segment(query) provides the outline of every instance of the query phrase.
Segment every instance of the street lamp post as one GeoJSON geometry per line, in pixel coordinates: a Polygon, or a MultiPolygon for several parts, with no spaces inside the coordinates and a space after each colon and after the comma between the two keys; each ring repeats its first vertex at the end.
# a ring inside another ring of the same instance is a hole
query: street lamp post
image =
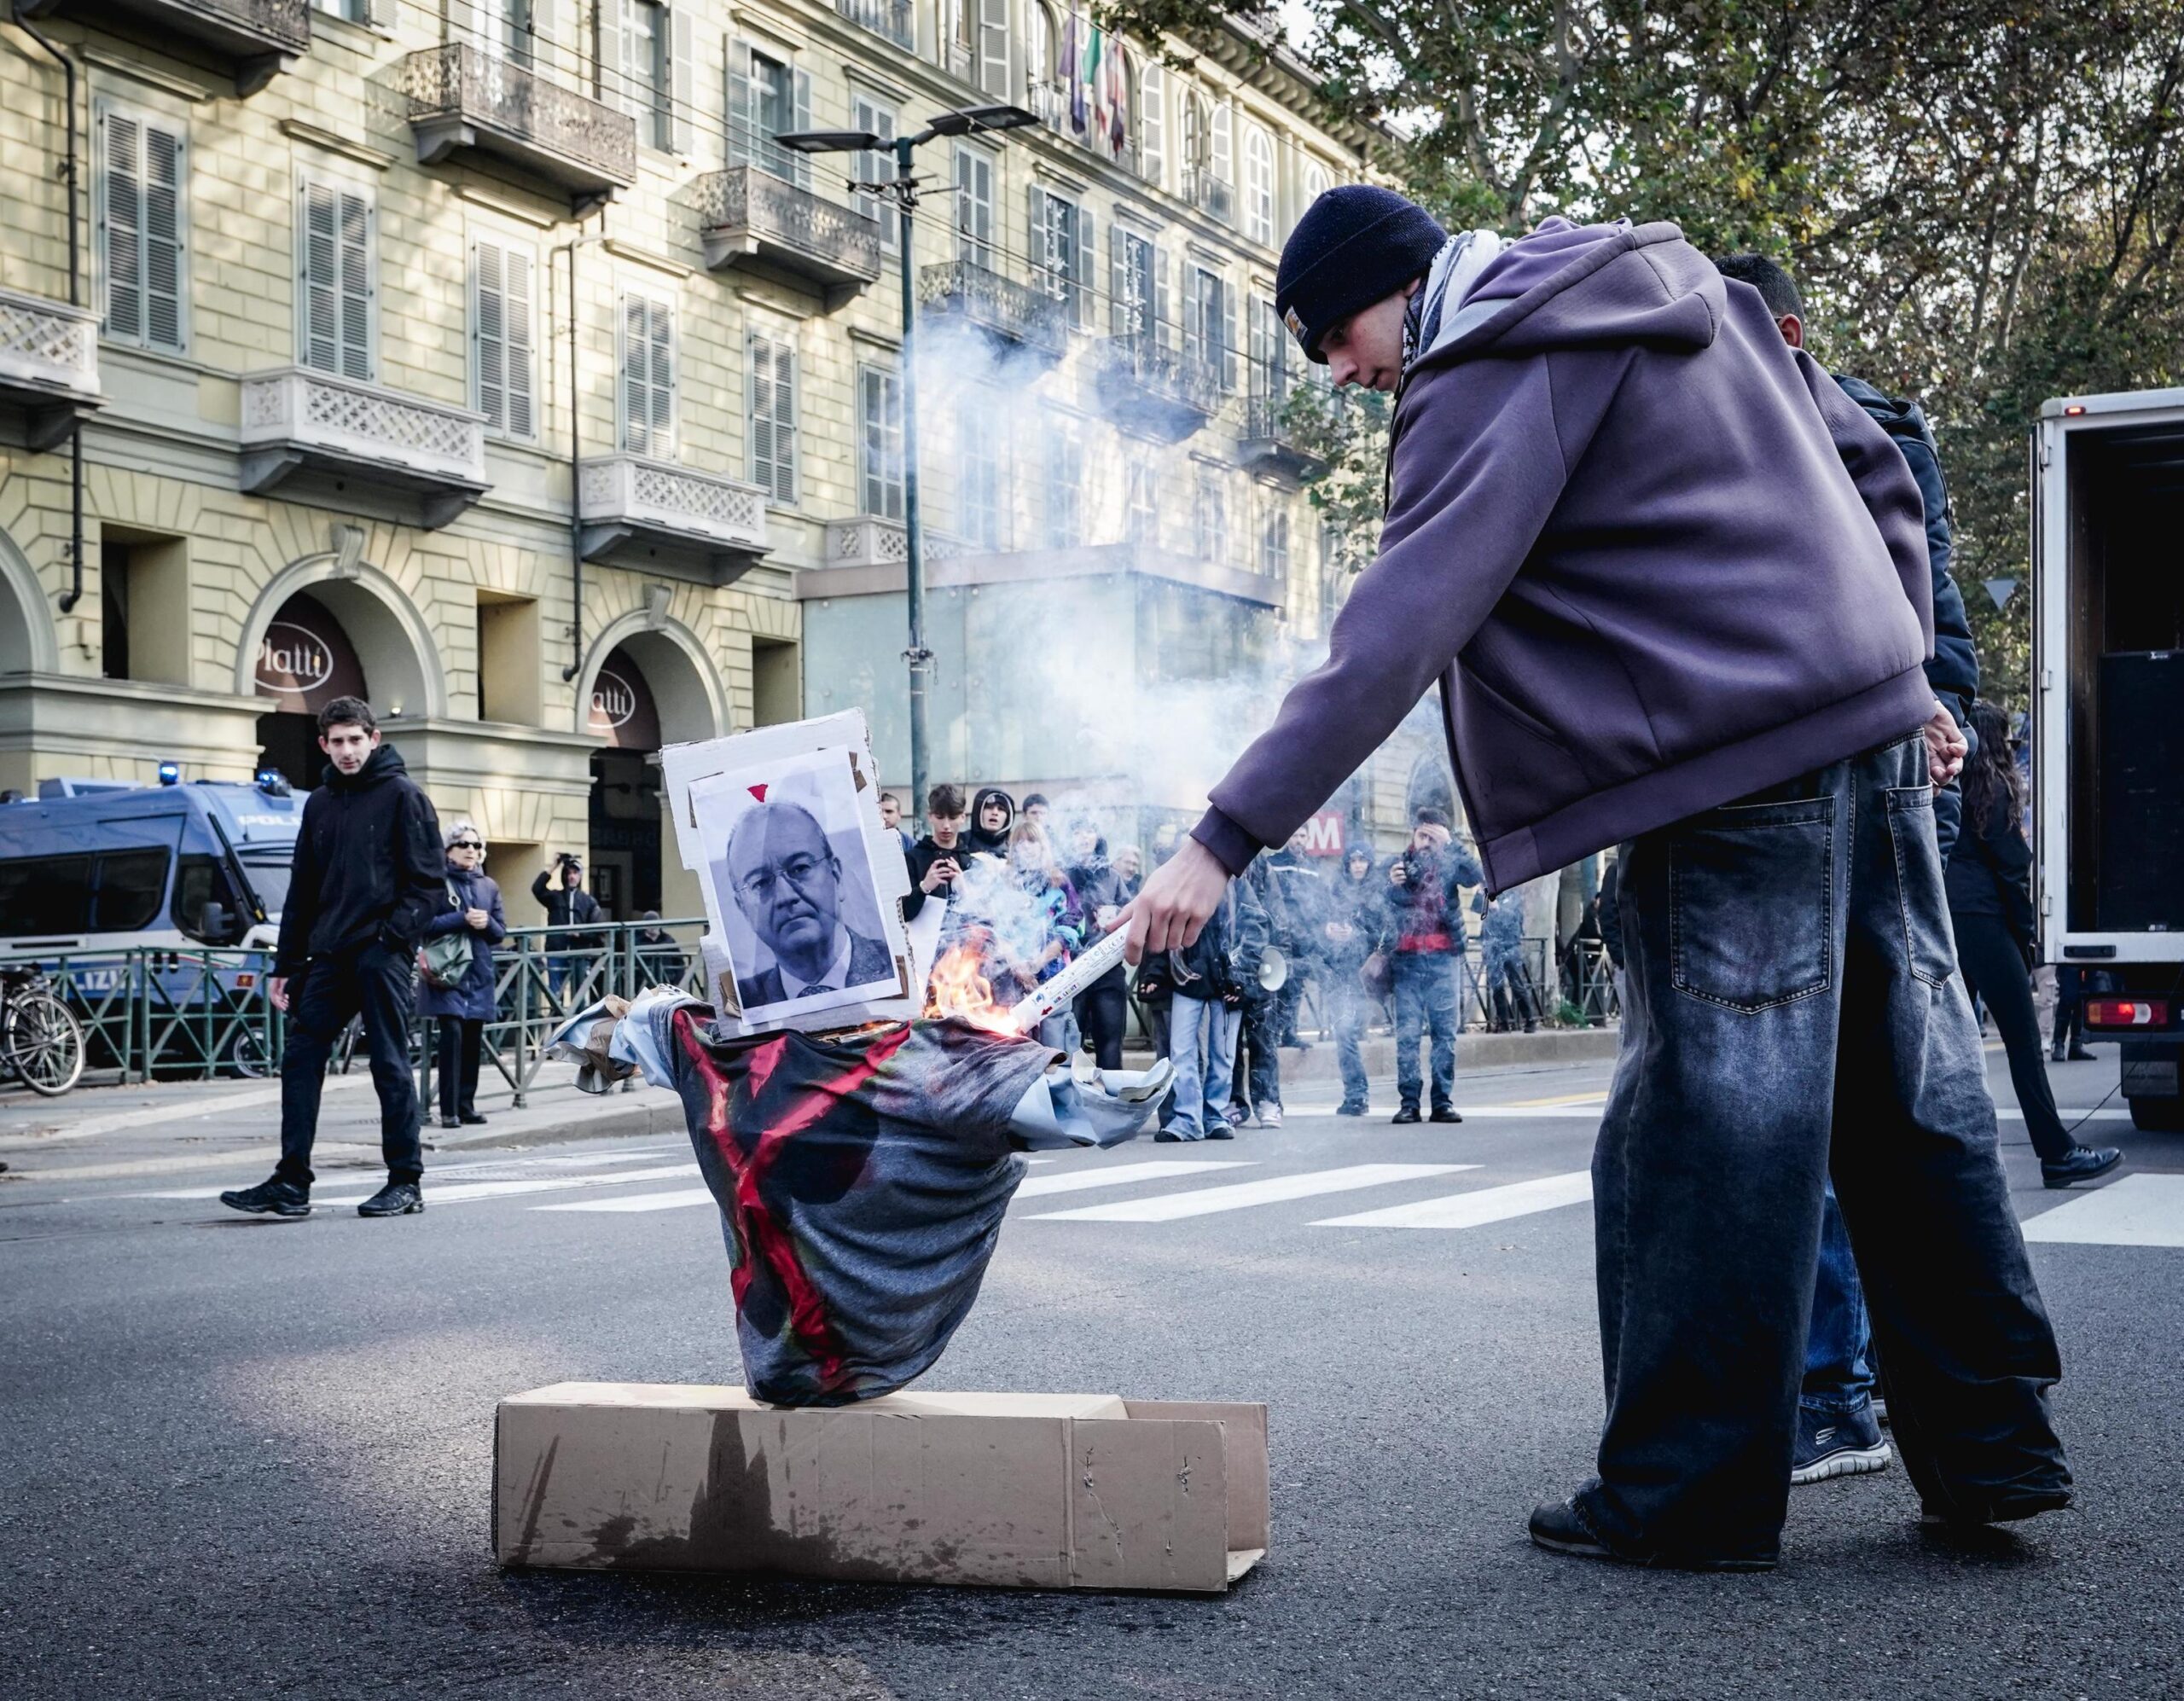
{"type": "Polygon", "coordinates": [[[884,196],[897,209],[902,355],[901,364],[908,645],[903,653],[907,667],[912,819],[923,820],[929,783],[926,687],[932,656],[924,640],[925,586],[917,428],[915,348],[916,309],[914,273],[914,219],[921,188],[912,169],[915,149],[937,137],[1009,130],[1037,124],[1037,115],[1020,107],[1004,105],[950,111],[932,118],[921,131],[888,141],[870,131],[813,131],[781,134],[774,138],[783,148],[804,153],[889,151],[894,159],[895,176],[890,180],[849,184],[859,192],[884,196]]]}

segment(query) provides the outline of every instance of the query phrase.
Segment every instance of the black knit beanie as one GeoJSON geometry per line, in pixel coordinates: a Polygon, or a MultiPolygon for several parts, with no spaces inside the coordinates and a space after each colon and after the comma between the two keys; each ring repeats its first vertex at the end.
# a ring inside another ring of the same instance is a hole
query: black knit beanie
{"type": "Polygon", "coordinates": [[[1318,340],[1335,323],[1397,292],[1428,271],[1448,235],[1427,212],[1391,190],[1372,185],[1345,185],[1320,194],[1301,218],[1285,247],[1277,275],[1275,310],[1312,362],[1325,363],[1318,340]]]}

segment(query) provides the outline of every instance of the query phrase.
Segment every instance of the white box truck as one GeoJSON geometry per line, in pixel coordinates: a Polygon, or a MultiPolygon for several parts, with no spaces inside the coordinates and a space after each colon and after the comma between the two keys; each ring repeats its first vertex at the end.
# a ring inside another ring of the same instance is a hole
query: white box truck
{"type": "Polygon", "coordinates": [[[2184,1060],[2184,388],[2050,399],[2043,405],[2034,436],[2031,473],[2036,898],[2042,960],[2088,971],[2087,1037],[2120,1042],[2120,1089],[2140,1129],[2184,1129],[2179,1060],[2184,1060]]]}

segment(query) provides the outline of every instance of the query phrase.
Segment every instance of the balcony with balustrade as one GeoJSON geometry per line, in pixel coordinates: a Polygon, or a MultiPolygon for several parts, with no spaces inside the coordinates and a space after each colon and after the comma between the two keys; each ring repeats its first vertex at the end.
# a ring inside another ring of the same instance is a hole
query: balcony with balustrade
{"type": "Polygon", "coordinates": [[[539,69],[461,41],[411,53],[404,63],[404,85],[419,163],[433,165],[463,150],[491,157],[567,193],[573,214],[582,217],[636,181],[636,121],[630,115],[561,84],[539,69]]]}
{"type": "Polygon", "coordinates": [[[1292,415],[1289,392],[1254,392],[1245,402],[1238,445],[1239,460],[1244,466],[1294,488],[1325,473],[1327,462],[1304,442],[1292,415]]]}
{"type": "Polygon", "coordinates": [[[578,514],[581,551],[585,560],[610,561],[719,588],[732,583],[764,557],[770,549],[764,491],[756,486],[626,452],[584,459],[578,467],[578,514]]]}
{"type": "Polygon", "coordinates": [[[1207,427],[1222,398],[1221,375],[1217,368],[1160,343],[1153,335],[1117,336],[1099,346],[1095,378],[1102,407],[1118,428],[1129,433],[1166,444],[1180,443],[1207,427]]]}
{"type": "Polygon", "coordinates": [[[241,385],[241,487],[247,492],[343,508],[431,530],[444,526],[473,505],[490,486],[485,472],[484,415],[387,387],[297,366],[248,374],[241,385]]]}
{"type": "MultiPolygon", "coordinates": [[[[903,568],[908,561],[908,537],[903,521],[878,515],[863,514],[827,523],[824,561],[827,568],[903,568]]],[[[928,564],[952,559],[966,552],[961,542],[926,526],[922,534],[922,555],[928,564]]]]}
{"type": "Polygon", "coordinates": [[[912,0],[834,0],[838,15],[901,47],[914,51],[916,44],[915,13],[912,0]]]}
{"type": "Polygon", "coordinates": [[[1182,177],[1181,191],[1182,199],[1202,212],[1225,224],[1233,224],[1235,221],[1235,191],[1232,182],[1214,173],[1208,166],[1187,167],[1182,177]]]}
{"type": "Polygon", "coordinates": [[[179,40],[206,51],[231,72],[238,97],[255,94],[309,49],[311,42],[309,0],[17,0],[17,14],[34,19],[58,13],[100,26],[118,20],[128,32],[158,46],[179,40]]]}
{"type": "Polygon", "coordinates": [[[979,330],[1004,352],[1052,365],[1066,352],[1072,311],[1066,297],[1008,280],[969,259],[924,266],[920,275],[919,299],[922,316],[938,323],[958,322],[979,330]]]}
{"type": "Polygon", "coordinates": [[[67,438],[71,430],[102,404],[97,360],[97,320],[91,310],[15,290],[0,289],[0,417],[8,439],[33,450],[49,450],[67,438]]]}
{"type": "Polygon", "coordinates": [[[698,183],[697,212],[706,267],[713,271],[735,267],[786,276],[790,282],[822,292],[830,311],[862,293],[878,278],[882,270],[881,228],[877,220],[746,165],[710,173],[698,183]]]}

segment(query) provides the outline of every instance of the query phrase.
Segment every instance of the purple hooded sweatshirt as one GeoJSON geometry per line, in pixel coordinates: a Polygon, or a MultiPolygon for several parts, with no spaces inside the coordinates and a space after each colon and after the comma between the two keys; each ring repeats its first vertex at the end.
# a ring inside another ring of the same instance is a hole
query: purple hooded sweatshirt
{"type": "Polygon", "coordinates": [[[1915,731],[1934,707],[1921,666],[1932,650],[1930,577],[1919,489],[1889,438],[1806,353],[1787,348],[1756,290],[1727,281],[1667,223],[1576,227],[1551,218],[1490,264],[1461,305],[1458,332],[1410,368],[1392,428],[1393,494],[1378,560],[1361,576],[1332,630],[1328,660],[1289,691],[1275,720],[1217,786],[1194,835],[1234,874],[1263,846],[1280,845],[1384,741],[1438,676],[1455,770],[1491,891],[1498,892],[1600,850],[1915,731]]]}

